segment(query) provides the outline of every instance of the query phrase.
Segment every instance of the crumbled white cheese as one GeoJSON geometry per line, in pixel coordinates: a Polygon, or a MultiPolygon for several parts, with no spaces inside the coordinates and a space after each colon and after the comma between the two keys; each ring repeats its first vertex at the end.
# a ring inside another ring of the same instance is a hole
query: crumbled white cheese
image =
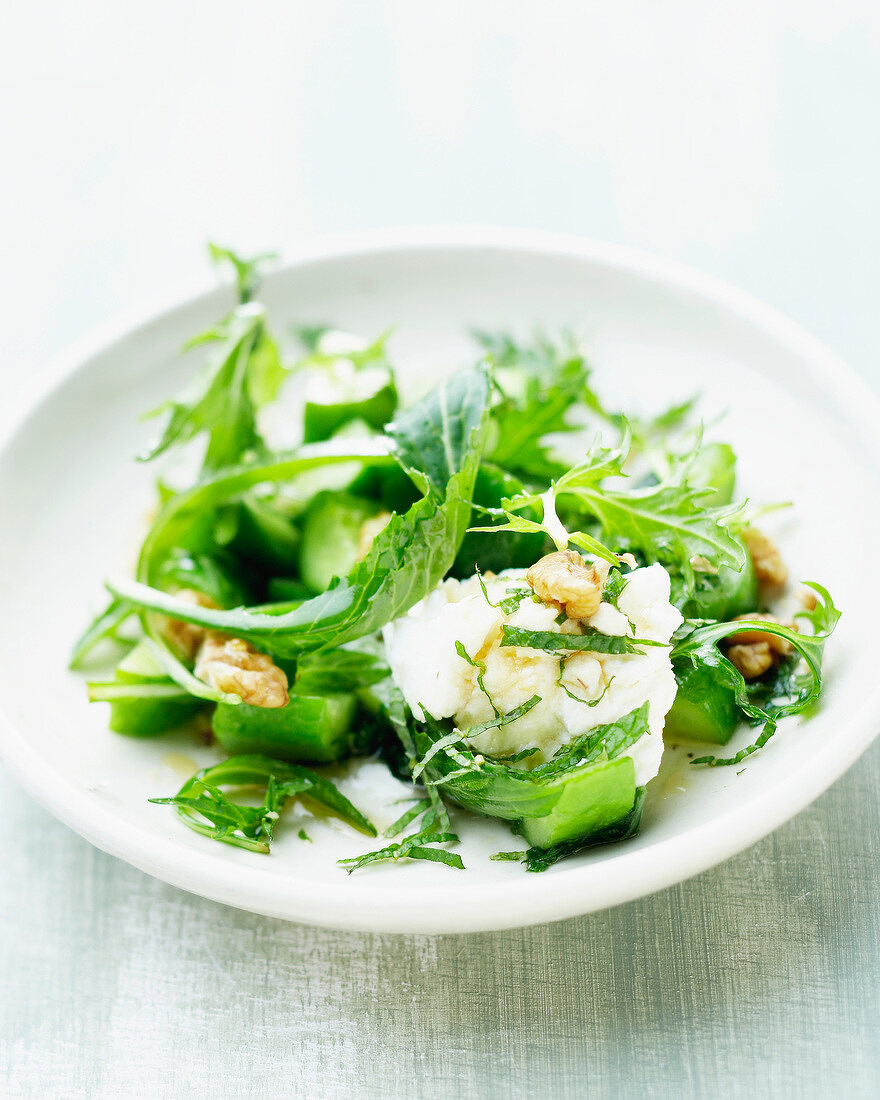
{"type": "MultiPolygon", "coordinates": [[[[649,730],[629,751],[635,766],[637,786],[645,784],[659,770],[664,719],[674,700],[676,685],[667,647],[647,646],[637,653],[618,655],[579,651],[566,657],[560,686],[560,656],[535,649],[500,645],[503,624],[541,632],[580,633],[579,625],[569,620],[557,623],[558,609],[534,598],[525,582],[524,570],[511,570],[485,580],[486,596],[477,578],[442,581],[433,592],[383,631],[394,679],[417,717],[422,707],[436,719],[451,719],[461,731],[492,719],[493,707],[506,714],[537,694],[542,701],[517,720],[470,739],[473,750],[490,755],[506,755],[534,746],[540,750],[526,763],[527,767],[548,759],[565,743],[597,726],[611,723],[647,702],[649,706],[649,730]],[[528,592],[509,615],[494,605],[522,590],[528,592]],[[479,671],[455,652],[459,641],[472,660],[485,666],[482,691],[477,681],[479,671]]],[[[671,602],[669,574],[658,564],[629,572],[615,607],[604,601],[587,625],[604,634],[667,642],[683,619],[671,602]]]]}

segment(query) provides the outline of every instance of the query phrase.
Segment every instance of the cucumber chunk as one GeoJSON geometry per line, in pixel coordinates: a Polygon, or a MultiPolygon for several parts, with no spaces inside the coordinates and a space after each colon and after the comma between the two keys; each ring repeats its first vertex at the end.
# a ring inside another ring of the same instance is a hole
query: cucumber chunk
{"type": "Polygon", "coordinates": [[[620,757],[613,760],[593,764],[564,776],[555,784],[548,787],[548,792],[554,785],[559,788],[558,798],[550,812],[544,816],[523,818],[519,828],[525,839],[534,847],[547,848],[565,841],[585,839],[624,818],[632,809],[636,795],[634,766],[630,757],[620,757]]]}
{"type": "Polygon", "coordinates": [[[733,690],[723,672],[705,665],[694,667],[687,663],[684,668],[675,670],[679,685],[674,703],[667,716],[664,732],[664,737],[724,744],[730,740],[740,721],[740,714],[736,704],[733,690]]]}
{"type": "Polygon", "coordinates": [[[214,735],[222,747],[232,755],[255,753],[291,762],[331,762],[350,754],[352,746],[351,724],[356,710],[356,699],[354,695],[305,696],[293,694],[285,708],[260,708],[245,704],[217,704],[212,723],[214,735]]]}
{"type": "Polygon", "coordinates": [[[163,681],[168,679],[167,673],[155,658],[147,645],[143,642],[139,642],[123,659],[116,668],[116,676],[118,680],[130,683],[142,683],[148,681],[163,681]]]}
{"type": "Polygon", "coordinates": [[[190,695],[171,680],[143,643],[138,643],[119,664],[116,671],[116,683],[109,685],[102,694],[104,700],[110,702],[110,728],[115,732],[133,736],[154,736],[180,725],[191,718],[204,705],[202,701],[190,695]],[[154,693],[136,691],[144,687],[154,689],[154,693]],[[126,685],[132,688],[130,696],[125,693],[126,685]]]}
{"type": "Polygon", "coordinates": [[[306,515],[303,526],[300,554],[300,574],[304,582],[315,592],[324,591],[335,576],[347,576],[359,559],[361,529],[366,520],[376,515],[380,510],[377,504],[349,494],[339,493],[322,493],[315,498],[306,515]]]}

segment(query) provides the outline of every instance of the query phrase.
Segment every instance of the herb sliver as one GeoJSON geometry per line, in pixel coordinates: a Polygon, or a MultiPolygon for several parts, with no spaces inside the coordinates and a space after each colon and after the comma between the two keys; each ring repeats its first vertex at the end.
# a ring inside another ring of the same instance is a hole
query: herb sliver
{"type": "Polygon", "coordinates": [[[220,764],[201,770],[184,784],[175,796],[149,800],[155,804],[175,806],[180,817],[189,828],[213,839],[252,851],[269,854],[275,826],[287,801],[302,794],[333,812],[349,824],[374,837],[377,832],[369,821],[331,782],[310,769],[257,755],[232,756],[220,764]],[[256,806],[235,802],[221,789],[225,787],[265,787],[263,804],[256,806]]]}
{"type": "Polygon", "coordinates": [[[588,626],[583,634],[566,634],[550,631],[531,630],[512,626],[505,624],[502,628],[501,647],[514,646],[542,650],[549,653],[568,652],[594,652],[606,654],[637,654],[641,652],[639,646],[658,646],[666,644],[648,640],[633,639],[628,637],[606,635],[588,626]]]}

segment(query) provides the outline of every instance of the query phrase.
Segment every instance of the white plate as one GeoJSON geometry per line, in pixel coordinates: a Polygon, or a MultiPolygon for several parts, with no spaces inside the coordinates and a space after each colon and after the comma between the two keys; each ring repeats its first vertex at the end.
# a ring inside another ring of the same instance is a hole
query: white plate
{"type": "MultiPolygon", "coordinates": [[[[789,723],[763,752],[738,769],[697,770],[674,760],[652,785],[643,831],[634,841],[582,854],[538,876],[487,857],[518,843],[502,826],[461,816],[465,873],[434,865],[381,866],[347,877],[334,861],[368,847],[360,837],[330,821],[308,820],[312,844],[299,840],[294,818],[269,858],[218,845],[187,830],[170,810],[146,799],[176,790],[183,771],[217,757],[182,741],[134,740],[107,732],[105,707],[86,704],[82,677],[64,671],[69,645],[100,598],[102,577],[129,562],[151,499],[153,471],[130,460],[151,430],[137,418],[179,387],[200,359],[182,360],[178,348],[226,309],[229,292],[214,292],[179,306],[61,365],[54,383],[0,452],[0,630],[2,634],[0,751],[25,786],[53,813],[101,848],[179,887],[234,905],[281,918],[345,928],[416,932],[465,932],[551,921],[613,905],[672,884],[730,857],[786,821],[828,787],[866,748],[880,727],[880,689],[874,641],[880,598],[870,572],[878,537],[878,403],[832,354],[770,310],[700,274],[622,249],[549,235],[485,230],[379,233],[322,245],[267,280],[264,293],[276,328],[323,320],[369,335],[395,324],[394,356],[413,387],[473,358],[465,333],[470,327],[573,327],[590,347],[600,388],[648,411],[700,390],[707,416],[729,409],[720,433],[737,445],[744,491],[766,500],[793,499],[798,509],[775,524],[796,575],[826,582],[845,615],[827,653],[828,683],[822,709],[804,724],[789,723]]],[[[396,790],[380,764],[349,771],[345,790],[383,825],[397,815],[396,790]]]]}

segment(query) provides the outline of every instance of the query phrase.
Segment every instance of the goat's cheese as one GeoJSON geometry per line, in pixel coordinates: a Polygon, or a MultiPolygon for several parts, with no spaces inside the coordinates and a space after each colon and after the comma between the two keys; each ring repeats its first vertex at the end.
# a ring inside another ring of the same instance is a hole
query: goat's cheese
{"type": "MultiPolygon", "coordinates": [[[[533,746],[540,750],[523,765],[529,767],[546,760],[571,739],[620,718],[647,702],[649,709],[649,730],[629,751],[635,766],[636,784],[641,787],[659,771],[664,719],[674,700],[676,685],[667,646],[646,646],[637,653],[618,655],[587,652],[553,654],[537,649],[500,645],[503,626],[562,633],[580,633],[579,624],[567,619],[558,623],[558,609],[535,598],[526,583],[524,570],[510,570],[485,580],[485,595],[476,576],[463,581],[447,579],[406,614],[384,628],[384,637],[394,680],[417,717],[423,708],[436,719],[450,719],[463,731],[493,718],[494,709],[506,714],[537,694],[542,701],[519,719],[469,739],[475,752],[505,756],[533,746]],[[458,654],[455,643],[461,643],[471,660],[485,666],[482,689],[477,681],[479,670],[458,654]],[[497,604],[515,598],[522,593],[518,606],[506,612],[497,604]]],[[[615,607],[604,601],[587,624],[605,635],[626,636],[667,643],[683,618],[670,601],[670,577],[659,564],[630,571],[615,607]]]]}

